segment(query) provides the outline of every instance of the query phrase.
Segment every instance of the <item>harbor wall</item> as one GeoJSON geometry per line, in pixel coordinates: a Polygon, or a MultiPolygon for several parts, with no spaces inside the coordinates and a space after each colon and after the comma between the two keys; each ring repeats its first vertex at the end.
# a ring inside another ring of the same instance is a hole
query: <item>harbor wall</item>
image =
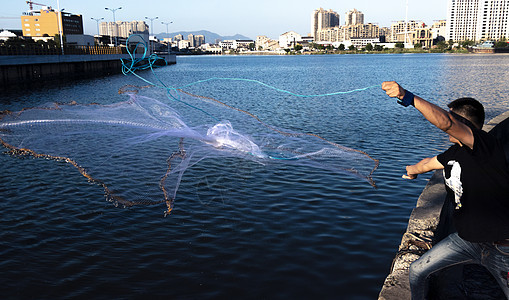
{"type": "MultiPolygon", "coordinates": [[[[446,201],[446,192],[442,172],[440,170],[435,172],[419,197],[416,206],[411,213],[406,231],[403,236],[388,275],[385,280],[379,295],[379,300],[394,300],[411,299],[411,295],[409,283],[409,265],[417,259],[434,245],[454,231],[452,219],[452,213],[453,209],[451,201],[446,201]]],[[[429,279],[429,299],[506,299],[493,277],[484,267],[477,265],[458,265],[436,273],[429,279]]],[[[483,130],[491,132],[498,137],[506,151],[506,157],[509,163],[509,110],[484,125],[483,130]]]]}
{"type": "MultiPolygon", "coordinates": [[[[0,86],[3,88],[20,87],[41,84],[51,81],[63,81],[77,79],[98,77],[113,74],[118,74],[122,72],[122,64],[120,59],[130,59],[129,54],[109,54],[105,55],[11,55],[13,56],[4,55],[0,56],[0,86]]],[[[166,60],[168,64],[176,64],[176,57],[174,54],[158,55],[166,60]]]]}

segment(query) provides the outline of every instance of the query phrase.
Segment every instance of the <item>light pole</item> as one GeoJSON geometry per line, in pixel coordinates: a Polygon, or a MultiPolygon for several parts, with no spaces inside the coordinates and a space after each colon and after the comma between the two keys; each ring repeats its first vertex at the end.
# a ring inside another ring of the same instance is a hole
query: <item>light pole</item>
{"type": "Polygon", "coordinates": [[[93,18],[91,18],[91,19],[96,21],[97,25],[97,34],[99,37],[99,21],[103,20],[104,18],[97,19],[93,18]]]}
{"type": "Polygon", "coordinates": [[[58,12],[57,13],[58,23],[58,27],[60,39],[61,49],[62,55],[64,55],[63,35],[63,31],[62,28],[63,24],[62,19],[62,11],[65,9],[60,10],[59,0],[57,0],[57,8],[58,12]]]}
{"type": "MultiPolygon", "coordinates": [[[[156,17],[152,18],[146,17],[144,18],[147,19],[151,21],[151,24],[150,29],[152,35],[153,33],[153,20],[158,19],[157,15],[156,17]]],[[[151,54],[151,46],[150,35],[149,38],[149,54],[151,54]]]]}
{"type": "MultiPolygon", "coordinates": [[[[115,11],[123,8],[121,7],[117,8],[113,8],[115,9],[108,8],[105,8],[105,10],[109,10],[112,11],[113,15],[113,20],[114,26],[116,26],[115,11]]],[[[112,43],[113,27],[112,29],[112,34],[110,36],[110,43],[112,43]]],[[[115,35],[115,48],[117,45],[117,38],[115,35]]]]}
{"type": "MultiPolygon", "coordinates": [[[[160,23],[166,25],[166,29],[167,29],[166,33],[168,34],[168,39],[170,39],[168,27],[168,25],[174,23],[172,22],[162,22],[160,23]]],[[[167,51],[169,55],[171,53],[170,40],[168,40],[168,49],[167,51]]]]}

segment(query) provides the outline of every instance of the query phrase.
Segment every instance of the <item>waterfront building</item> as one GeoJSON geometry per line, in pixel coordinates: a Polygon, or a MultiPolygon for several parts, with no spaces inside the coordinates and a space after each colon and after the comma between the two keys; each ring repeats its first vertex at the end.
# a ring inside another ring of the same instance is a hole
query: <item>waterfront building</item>
{"type": "Polygon", "coordinates": [[[430,30],[431,30],[431,38],[434,40],[440,39],[444,41],[447,34],[447,21],[445,20],[437,20],[439,21],[435,21],[430,30]]]}
{"type": "Polygon", "coordinates": [[[184,38],[182,34],[179,34],[174,36],[174,41],[176,42],[180,42],[178,41],[184,40],[184,38]]]}
{"type": "Polygon", "coordinates": [[[231,49],[236,50],[245,49],[249,49],[251,44],[255,44],[253,40],[226,40],[220,42],[219,45],[223,50],[229,50],[231,49]]]}
{"type": "Polygon", "coordinates": [[[425,28],[427,26],[421,21],[411,20],[407,22],[405,21],[399,21],[391,23],[390,35],[387,36],[389,42],[399,42],[410,43],[409,39],[412,32],[413,32],[417,29],[425,28]]]}
{"type": "Polygon", "coordinates": [[[311,25],[311,35],[316,39],[317,32],[325,29],[336,27],[340,25],[340,19],[339,14],[331,9],[325,11],[322,7],[312,12],[311,25]]]}
{"type": "Polygon", "coordinates": [[[496,40],[509,37],[509,0],[449,0],[447,11],[447,40],[452,40],[457,42],[467,40],[481,41],[490,40],[496,40]]]}
{"type": "Polygon", "coordinates": [[[340,27],[336,27],[322,30],[317,32],[317,37],[316,35],[315,41],[341,42],[352,39],[366,39],[373,38],[378,39],[380,36],[380,29],[378,25],[371,23],[363,24],[347,25],[340,27]]]}
{"type": "Polygon", "coordinates": [[[364,22],[364,15],[362,12],[355,10],[357,9],[353,9],[346,13],[345,20],[345,24],[346,26],[351,25],[363,24],[364,22]]]}
{"type": "Polygon", "coordinates": [[[277,50],[279,47],[279,42],[271,39],[266,36],[257,36],[257,38],[255,42],[255,49],[258,50],[277,50]]]}
{"type": "Polygon", "coordinates": [[[48,36],[52,37],[58,34],[61,28],[63,35],[83,35],[83,23],[82,16],[60,11],[56,11],[50,7],[45,6],[39,11],[31,11],[23,13],[21,17],[21,21],[23,32],[23,36],[28,37],[39,37],[48,36]]]}
{"type": "Polygon", "coordinates": [[[179,40],[178,43],[178,48],[181,49],[186,49],[190,47],[191,47],[190,41],[188,40],[179,40]]]}
{"type": "Polygon", "coordinates": [[[351,39],[344,41],[343,44],[344,44],[346,48],[348,48],[352,45],[356,47],[356,49],[360,49],[365,48],[367,44],[371,44],[374,45],[380,43],[380,42],[379,38],[351,38],[351,39]]]}
{"type": "Polygon", "coordinates": [[[316,35],[315,36],[315,41],[318,42],[340,42],[345,40],[344,32],[343,28],[337,27],[333,27],[335,28],[330,28],[324,29],[317,31],[316,35]]]}
{"type": "Polygon", "coordinates": [[[348,25],[343,27],[344,35],[344,39],[347,40],[355,38],[358,39],[375,38],[375,39],[379,38],[380,34],[380,29],[378,25],[372,23],[364,24],[360,23],[362,24],[348,25]]]}
{"type": "Polygon", "coordinates": [[[293,31],[289,31],[279,36],[279,47],[283,49],[295,46],[298,43],[302,41],[302,39],[301,35],[293,31]]]}

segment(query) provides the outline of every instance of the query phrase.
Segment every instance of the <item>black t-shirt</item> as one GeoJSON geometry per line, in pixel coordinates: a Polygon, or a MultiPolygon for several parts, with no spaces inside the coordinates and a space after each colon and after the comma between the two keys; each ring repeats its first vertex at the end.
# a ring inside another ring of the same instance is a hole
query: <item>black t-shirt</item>
{"type": "Polygon", "coordinates": [[[453,145],[443,153],[437,156],[438,160],[444,167],[444,175],[449,199],[453,199],[455,208],[453,215],[454,222],[459,235],[464,239],[473,242],[492,242],[509,238],[509,170],[502,147],[496,138],[490,134],[475,128],[471,128],[474,136],[474,146],[472,150],[465,146],[453,145]]]}

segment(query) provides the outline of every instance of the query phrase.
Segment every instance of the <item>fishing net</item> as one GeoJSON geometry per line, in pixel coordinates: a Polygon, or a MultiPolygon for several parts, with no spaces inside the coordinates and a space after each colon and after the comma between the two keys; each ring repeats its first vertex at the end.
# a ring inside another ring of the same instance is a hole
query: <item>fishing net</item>
{"type": "Polygon", "coordinates": [[[3,112],[0,116],[0,141],[13,155],[26,155],[57,160],[72,164],[87,179],[102,186],[108,199],[122,206],[167,204],[167,213],[171,212],[183,174],[188,169],[206,158],[219,159],[230,157],[250,161],[263,166],[277,164],[296,165],[338,173],[348,173],[375,185],[371,177],[379,162],[361,151],[348,148],[326,140],[317,135],[290,131],[277,128],[265,123],[253,114],[228,105],[216,99],[195,95],[179,90],[170,91],[169,96],[175,102],[161,101],[138,94],[136,89],[123,89],[129,101],[109,105],[68,103],[55,103],[16,112],[3,112]],[[169,104],[178,104],[189,111],[192,119],[188,120],[169,104]],[[111,187],[108,181],[114,177],[116,182],[130,182],[128,184],[111,187]],[[158,166],[147,166],[147,159],[158,162],[158,166]],[[143,173],[143,180],[132,180],[143,173]]]}
{"type": "MultiPolygon", "coordinates": [[[[123,206],[166,204],[166,214],[170,213],[185,171],[206,159],[214,161],[229,160],[230,165],[245,160],[256,166],[296,166],[356,176],[375,186],[371,176],[379,162],[364,152],[339,145],[314,134],[296,132],[275,127],[261,120],[258,116],[212,97],[200,96],[190,92],[191,87],[211,81],[233,81],[243,83],[247,82],[295,97],[311,97],[330,96],[361,91],[368,88],[320,95],[301,95],[273,87],[260,81],[237,78],[213,78],[192,83],[180,88],[168,88],[163,84],[154,84],[136,74],[134,65],[142,61],[133,57],[129,65],[124,63],[123,73],[132,73],[150,84],[146,87],[124,86],[118,93],[125,94],[128,100],[110,105],[67,103],[53,103],[16,112],[5,111],[0,114],[0,141],[9,154],[51,159],[71,164],[88,180],[103,187],[108,200],[123,206]]],[[[206,167],[212,173],[222,165],[211,164],[206,167]]],[[[149,66],[136,68],[153,68],[148,59],[149,66]]]]}

